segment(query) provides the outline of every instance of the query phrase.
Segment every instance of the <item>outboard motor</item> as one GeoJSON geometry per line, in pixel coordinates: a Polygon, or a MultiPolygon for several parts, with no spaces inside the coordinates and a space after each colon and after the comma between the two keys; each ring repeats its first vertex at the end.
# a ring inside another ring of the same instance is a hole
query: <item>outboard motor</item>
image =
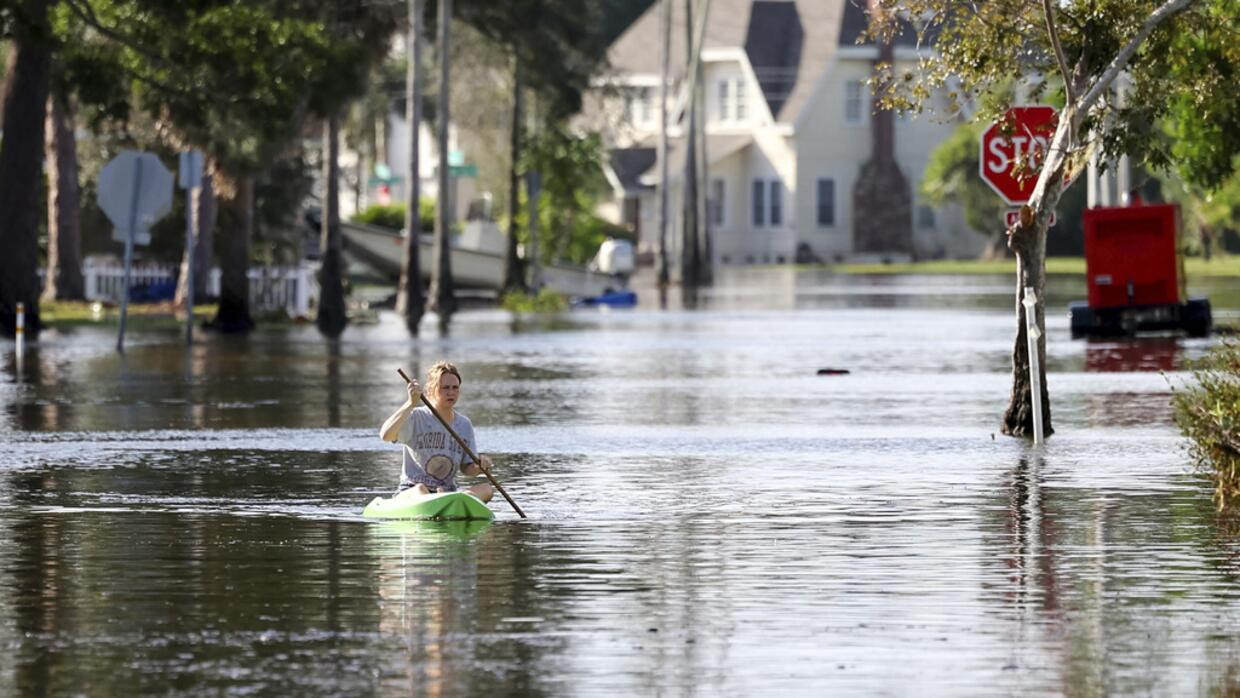
{"type": "Polygon", "coordinates": [[[630,241],[612,238],[607,238],[600,246],[591,267],[600,272],[608,274],[626,276],[632,273],[635,266],[633,245],[630,241]]]}

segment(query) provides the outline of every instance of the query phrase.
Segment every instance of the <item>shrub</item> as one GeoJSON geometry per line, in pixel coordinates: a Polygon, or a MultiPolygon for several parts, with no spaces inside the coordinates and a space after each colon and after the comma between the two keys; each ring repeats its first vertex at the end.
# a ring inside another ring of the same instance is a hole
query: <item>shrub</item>
{"type": "Polygon", "coordinates": [[[500,305],[503,309],[518,313],[551,313],[562,312],[568,309],[570,300],[563,294],[548,288],[543,288],[535,296],[518,291],[504,293],[500,300],[500,305]]]}
{"type": "MultiPolygon", "coordinates": [[[[396,230],[403,230],[406,206],[402,203],[384,204],[373,204],[352,217],[354,222],[378,226],[396,230]]],[[[435,210],[434,200],[425,197],[420,200],[419,211],[422,233],[432,232],[434,228],[435,210]]]]}
{"type": "Polygon", "coordinates": [[[1224,508],[1240,499],[1240,341],[1228,340],[1214,349],[1195,366],[1193,373],[1196,384],[1186,389],[1175,391],[1173,401],[1176,421],[1185,435],[1191,439],[1190,452],[1198,466],[1211,477],[1215,485],[1215,498],[1219,507],[1224,508]]]}

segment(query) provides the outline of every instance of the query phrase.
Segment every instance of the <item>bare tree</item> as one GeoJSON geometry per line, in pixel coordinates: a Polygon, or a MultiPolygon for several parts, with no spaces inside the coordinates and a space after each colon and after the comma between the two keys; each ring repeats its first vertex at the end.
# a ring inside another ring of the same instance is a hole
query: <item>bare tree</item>
{"type": "Polygon", "coordinates": [[[250,247],[254,226],[254,198],[255,180],[253,174],[244,172],[237,174],[221,172],[216,186],[221,200],[220,213],[220,295],[216,315],[209,324],[212,329],[227,333],[243,333],[251,331],[255,326],[250,310],[248,268],[250,247]]]}
{"type": "Polygon", "coordinates": [[[339,127],[337,117],[331,116],[324,122],[324,134],[322,173],[325,189],[322,215],[320,244],[321,264],[319,276],[320,295],[316,323],[321,333],[329,337],[338,337],[348,325],[343,288],[343,265],[339,213],[339,127]]]}
{"type": "Polygon", "coordinates": [[[78,163],[74,125],[74,113],[71,100],[67,95],[52,93],[47,100],[47,119],[45,133],[45,159],[47,170],[48,241],[46,277],[42,296],[43,300],[81,300],[85,297],[81,262],[80,207],[80,187],[78,179],[78,163]]]}
{"type": "Polygon", "coordinates": [[[207,282],[213,251],[213,243],[217,212],[214,179],[218,166],[213,158],[207,155],[204,159],[204,170],[200,187],[193,191],[189,205],[196,208],[196,229],[193,236],[193,270],[188,270],[189,258],[188,250],[183,254],[174,302],[178,307],[184,306],[188,298],[188,285],[192,280],[195,299],[206,299],[207,282]]]}
{"type": "Polygon", "coordinates": [[[524,110],[523,85],[520,62],[514,58],[513,65],[513,110],[511,124],[511,138],[509,172],[509,224],[504,287],[508,291],[524,291],[526,287],[521,261],[518,255],[517,228],[517,218],[519,211],[519,159],[521,150],[524,110]]]}

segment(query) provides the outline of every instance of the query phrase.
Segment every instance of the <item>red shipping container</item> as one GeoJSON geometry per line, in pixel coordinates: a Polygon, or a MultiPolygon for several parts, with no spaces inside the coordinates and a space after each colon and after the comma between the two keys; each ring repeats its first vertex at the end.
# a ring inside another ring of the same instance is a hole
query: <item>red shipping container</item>
{"type": "Polygon", "coordinates": [[[1177,248],[1178,207],[1173,204],[1087,209],[1083,215],[1088,301],[1090,308],[1105,308],[1135,305],[1179,304],[1181,300],[1180,266],[1177,248]]]}

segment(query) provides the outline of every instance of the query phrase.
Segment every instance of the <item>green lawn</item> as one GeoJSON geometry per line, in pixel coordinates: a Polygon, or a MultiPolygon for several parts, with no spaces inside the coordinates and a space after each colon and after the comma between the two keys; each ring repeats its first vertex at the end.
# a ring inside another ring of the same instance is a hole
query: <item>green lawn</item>
{"type": "MultiPolygon", "coordinates": [[[[889,264],[841,264],[828,266],[833,271],[848,274],[951,274],[960,275],[983,274],[1013,274],[1016,268],[1015,260],[938,260],[922,262],[889,264]]],[[[1187,258],[1185,262],[1187,276],[1193,277],[1240,277],[1240,256],[1214,257],[1208,261],[1201,258],[1187,258]]],[[[1076,257],[1052,257],[1047,259],[1046,269],[1048,274],[1084,275],[1085,270],[1084,258],[1076,257]]]]}
{"type": "MultiPolygon", "coordinates": [[[[118,322],[120,310],[118,305],[93,302],[69,301],[40,302],[40,317],[44,325],[51,327],[79,326],[103,324],[114,324],[118,322]]],[[[174,307],[169,303],[131,303],[127,310],[127,327],[145,329],[184,327],[184,315],[178,316],[174,307]]],[[[194,306],[195,325],[213,317],[216,311],[214,303],[194,306]]]]}

